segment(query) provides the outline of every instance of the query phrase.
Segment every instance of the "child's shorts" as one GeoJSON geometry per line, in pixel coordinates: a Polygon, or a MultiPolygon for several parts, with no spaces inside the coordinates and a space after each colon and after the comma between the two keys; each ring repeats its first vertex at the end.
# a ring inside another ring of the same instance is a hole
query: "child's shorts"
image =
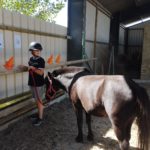
{"type": "Polygon", "coordinates": [[[31,94],[32,92],[32,97],[36,99],[36,100],[41,99],[39,100],[43,100],[45,95],[44,86],[37,87],[31,86],[30,85],[31,94]]]}

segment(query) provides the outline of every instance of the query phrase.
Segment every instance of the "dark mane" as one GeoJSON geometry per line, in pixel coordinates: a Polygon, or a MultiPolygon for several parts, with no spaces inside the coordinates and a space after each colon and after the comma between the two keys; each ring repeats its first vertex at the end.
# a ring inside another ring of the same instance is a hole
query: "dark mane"
{"type": "Polygon", "coordinates": [[[73,73],[82,71],[86,71],[90,72],[87,68],[83,67],[69,66],[70,67],[65,67],[58,69],[54,70],[52,74],[56,77],[57,75],[69,73],[73,73]]]}

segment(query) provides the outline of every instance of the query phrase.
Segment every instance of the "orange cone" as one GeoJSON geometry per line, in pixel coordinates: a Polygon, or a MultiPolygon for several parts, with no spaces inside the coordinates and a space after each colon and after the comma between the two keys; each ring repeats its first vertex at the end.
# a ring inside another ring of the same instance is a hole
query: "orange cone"
{"type": "Polygon", "coordinates": [[[59,53],[56,57],[55,61],[58,65],[59,64],[61,59],[61,55],[59,53]]]}
{"type": "Polygon", "coordinates": [[[11,70],[14,66],[14,57],[13,56],[9,58],[7,62],[6,60],[6,64],[5,62],[4,66],[7,70],[11,70]]]}
{"type": "Polygon", "coordinates": [[[53,62],[53,55],[50,55],[50,56],[47,61],[48,64],[52,64],[53,62]]]}

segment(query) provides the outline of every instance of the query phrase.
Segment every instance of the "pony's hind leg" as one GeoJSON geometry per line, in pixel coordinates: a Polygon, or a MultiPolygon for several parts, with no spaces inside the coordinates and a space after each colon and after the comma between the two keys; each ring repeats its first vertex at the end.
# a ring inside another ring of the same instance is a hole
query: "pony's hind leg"
{"type": "Polygon", "coordinates": [[[75,104],[74,105],[75,111],[77,119],[78,133],[78,134],[75,140],[77,141],[75,142],[83,142],[83,134],[82,130],[83,122],[83,112],[82,114],[83,110],[81,103],[79,101],[75,104]]]}
{"type": "Polygon", "coordinates": [[[91,115],[85,112],[86,116],[86,121],[88,128],[88,134],[87,139],[90,141],[94,140],[93,139],[93,133],[91,127],[91,115]]]}

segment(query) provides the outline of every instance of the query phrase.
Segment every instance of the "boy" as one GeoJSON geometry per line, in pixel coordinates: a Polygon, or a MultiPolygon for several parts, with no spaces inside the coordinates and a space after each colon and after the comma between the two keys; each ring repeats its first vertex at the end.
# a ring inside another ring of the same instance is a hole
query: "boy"
{"type": "Polygon", "coordinates": [[[31,52],[32,56],[29,60],[28,64],[29,64],[28,70],[29,72],[29,77],[28,84],[30,87],[32,93],[33,99],[34,97],[37,103],[38,113],[39,114],[35,116],[31,116],[31,119],[34,119],[33,124],[33,125],[38,126],[42,123],[43,115],[44,106],[43,106],[42,102],[42,98],[44,86],[44,73],[45,63],[44,59],[40,56],[40,54],[43,48],[42,47],[40,43],[36,42],[31,42],[29,46],[29,51],[31,52]]]}

